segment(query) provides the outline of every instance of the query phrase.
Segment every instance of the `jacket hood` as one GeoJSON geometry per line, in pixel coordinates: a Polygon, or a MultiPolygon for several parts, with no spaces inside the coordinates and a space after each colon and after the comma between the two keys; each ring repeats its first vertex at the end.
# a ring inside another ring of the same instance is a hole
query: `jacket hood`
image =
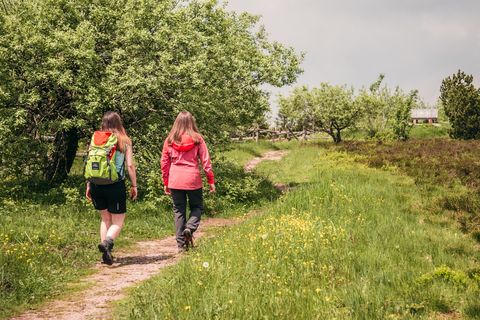
{"type": "Polygon", "coordinates": [[[184,134],[183,136],[182,134],[182,139],[180,144],[178,144],[175,142],[172,143],[172,148],[180,152],[184,152],[192,150],[195,146],[195,143],[193,139],[190,135],[184,134]]]}

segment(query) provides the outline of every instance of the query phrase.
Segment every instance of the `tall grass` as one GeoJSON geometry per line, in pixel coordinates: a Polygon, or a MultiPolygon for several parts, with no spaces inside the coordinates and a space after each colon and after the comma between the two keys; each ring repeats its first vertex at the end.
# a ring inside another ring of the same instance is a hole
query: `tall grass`
{"type": "MultiPolygon", "coordinates": [[[[21,204],[5,200],[0,210],[0,317],[5,317],[28,306],[32,306],[46,299],[65,293],[67,283],[73,282],[79,277],[87,272],[88,268],[100,258],[96,249],[96,245],[99,241],[98,237],[99,219],[98,215],[90,206],[80,202],[61,204],[21,204]]],[[[124,247],[140,239],[163,237],[172,232],[170,212],[161,210],[146,203],[130,204],[125,227],[116,247],[124,247]]]]}
{"type": "MultiPolygon", "coordinates": [[[[372,142],[347,142],[334,148],[345,151],[355,156],[356,160],[377,168],[393,168],[412,177],[416,183],[429,190],[436,189],[437,193],[430,199],[434,207],[440,207],[456,217],[460,224],[463,231],[470,233],[480,242],[480,162],[478,161],[480,153],[480,141],[463,141],[441,138],[436,139],[416,139],[405,142],[392,142],[379,144],[372,142]]],[[[332,146],[324,144],[326,148],[332,146]]]]}
{"type": "Polygon", "coordinates": [[[293,149],[283,163],[261,163],[259,171],[278,181],[296,188],[266,209],[265,213],[231,230],[225,230],[212,240],[208,240],[179,264],[132,291],[130,297],[119,306],[116,313],[118,319],[318,319],[379,319],[432,318],[446,314],[473,318],[478,317],[480,288],[479,253],[473,241],[448,224],[437,224],[418,205],[423,199],[412,179],[352,163],[348,155],[310,146],[293,149]]]}
{"type": "MultiPolygon", "coordinates": [[[[64,185],[52,188],[26,179],[21,185],[18,180],[4,181],[10,187],[0,191],[0,318],[6,317],[27,308],[37,305],[50,298],[65,294],[66,290],[76,290],[75,281],[87,272],[92,265],[99,260],[99,254],[96,248],[98,241],[99,217],[93,206],[84,199],[84,182],[80,175],[72,175],[64,185]]],[[[214,168],[218,182],[216,195],[206,195],[205,200],[206,214],[228,216],[246,213],[251,207],[266,201],[274,201],[280,194],[264,177],[253,174],[246,174],[241,166],[227,155],[224,159],[215,161],[214,168]]],[[[135,203],[129,203],[125,226],[115,248],[123,248],[143,239],[157,239],[173,233],[173,219],[170,198],[164,195],[158,185],[156,193],[135,203]]],[[[81,159],[77,160],[74,173],[80,174],[81,159]]],[[[146,182],[139,181],[140,186],[146,182]]]]}

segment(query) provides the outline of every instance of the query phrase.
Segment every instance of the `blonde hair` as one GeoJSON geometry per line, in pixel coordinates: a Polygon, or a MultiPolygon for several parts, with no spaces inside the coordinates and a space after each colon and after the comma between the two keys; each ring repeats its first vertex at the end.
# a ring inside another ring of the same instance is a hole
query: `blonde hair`
{"type": "Polygon", "coordinates": [[[106,131],[113,132],[116,136],[118,141],[117,145],[120,151],[124,153],[126,152],[126,144],[131,145],[131,140],[128,136],[122,122],[120,115],[116,112],[112,111],[107,111],[104,115],[101,122],[101,130],[106,131]]]}
{"type": "Polygon", "coordinates": [[[173,142],[177,143],[181,143],[182,137],[183,134],[187,134],[194,140],[195,144],[198,144],[202,138],[200,134],[194,118],[190,112],[186,111],[181,111],[178,115],[167,138],[168,144],[172,144],[173,142]]]}

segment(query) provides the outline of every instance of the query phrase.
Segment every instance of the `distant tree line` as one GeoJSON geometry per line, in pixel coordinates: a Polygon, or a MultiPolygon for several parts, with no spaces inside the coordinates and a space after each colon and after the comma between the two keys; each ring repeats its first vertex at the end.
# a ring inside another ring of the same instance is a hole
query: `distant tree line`
{"type": "Polygon", "coordinates": [[[387,137],[399,140],[407,140],[411,128],[410,117],[411,110],[420,102],[416,90],[406,93],[397,87],[393,90],[382,84],[385,76],[381,74],[375,82],[367,89],[363,89],[356,95],[353,88],[345,86],[334,86],[327,83],[322,83],[317,87],[308,90],[306,86],[295,88],[289,96],[279,96],[278,101],[279,107],[278,126],[292,130],[311,130],[326,133],[331,136],[334,142],[338,143],[342,141],[342,130],[354,128],[360,128],[365,131],[368,137],[382,139],[387,137]]]}
{"type": "MultiPolygon", "coordinates": [[[[362,88],[356,95],[353,88],[345,86],[334,86],[324,82],[317,87],[310,89],[305,86],[295,88],[289,96],[278,96],[279,113],[276,125],[284,130],[296,131],[301,130],[324,132],[331,136],[334,142],[338,143],[342,141],[342,132],[346,129],[361,131],[369,139],[390,139],[406,141],[412,128],[411,117],[411,109],[416,108],[425,108],[424,104],[418,97],[418,90],[413,90],[406,93],[398,87],[392,90],[383,83],[384,75],[380,74],[376,81],[367,88],[362,88]]],[[[475,88],[472,75],[467,75],[459,69],[457,73],[443,80],[440,90],[439,106],[451,124],[450,137],[464,139],[480,139],[480,88],[475,88]]]]}

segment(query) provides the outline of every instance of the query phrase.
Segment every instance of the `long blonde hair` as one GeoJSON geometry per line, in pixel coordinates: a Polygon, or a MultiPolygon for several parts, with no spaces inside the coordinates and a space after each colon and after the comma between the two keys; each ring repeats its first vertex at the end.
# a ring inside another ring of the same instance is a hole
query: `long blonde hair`
{"type": "Polygon", "coordinates": [[[201,138],[195,119],[190,112],[186,111],[181,111],[178,115],[167,138],[168,144],[172,144],[173,142],[177,143],[181,143],[183,133],[184,134],[188,134],[194,141],[196,145],[200,142],[201,138]]]}
{"type": "Polygon", "coordinates": [[[116,136],[118,141],[117,146],[121,152],[125,153],[126,149],[126,144],[131,145],[131,140],[128,136],[122,122],[120,115],[116,112],[112,111],[107,111],[104,115],[101,122],[101,130],[106,131],[113,132],[116,136]]]}

